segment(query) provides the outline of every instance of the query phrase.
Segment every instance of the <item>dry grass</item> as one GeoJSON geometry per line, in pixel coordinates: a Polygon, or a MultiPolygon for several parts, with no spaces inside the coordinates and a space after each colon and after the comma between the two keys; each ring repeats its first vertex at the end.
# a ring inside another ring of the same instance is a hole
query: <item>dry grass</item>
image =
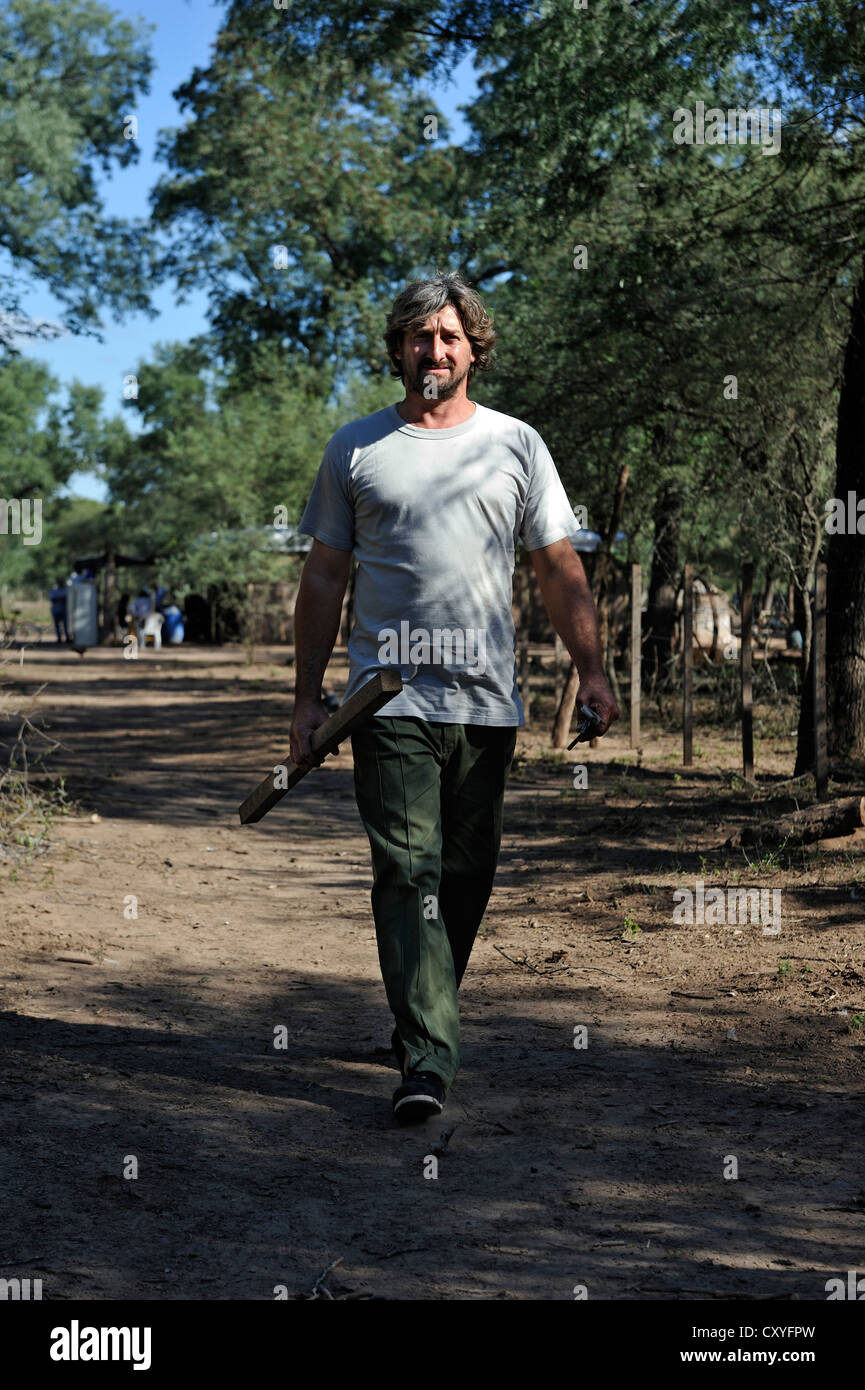
{"type": "Polygon", "coordinates": [[[9,650],[0,651],[0,861],[20,865],[46,852],[50,844],[50,831],[56,816],[67,814],[73,808],[62,780],[46,787],[39,772],[43,758],[60,746],[57,740],[51,739],[33,716],[35,699],[46,686],[41,686],[27,702],[8,687],[2,678],[2,667],[15,658],[9,650]]]}

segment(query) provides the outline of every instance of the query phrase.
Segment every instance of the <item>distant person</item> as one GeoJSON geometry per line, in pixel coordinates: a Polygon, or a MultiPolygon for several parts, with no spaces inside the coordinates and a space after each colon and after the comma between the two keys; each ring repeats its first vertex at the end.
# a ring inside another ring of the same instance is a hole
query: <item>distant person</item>
{"type": "Polygon", "coordinates": [[[66,584],[62,577],[58,577],[55,584],[50,593],[51,612],[55,627],[57,644],[70,641],[67,624],[67,589],[66,584]]]}
{"type": "Polygon", "coordinates": [[[137,596],[129,606],[129,611],[132,618],[135,633],[139,646],[144,646],[144,624],[152,610],[150,589],[142,588],[137,596]]]}
{"type": "Polygon", "coordinates": [[[133,600],[129,606],[129,610],[136,623],[143,622],[151,610],[151,597],[150,592],[147,588],[143,588],[139,591],[139,595],[133,600]]]}

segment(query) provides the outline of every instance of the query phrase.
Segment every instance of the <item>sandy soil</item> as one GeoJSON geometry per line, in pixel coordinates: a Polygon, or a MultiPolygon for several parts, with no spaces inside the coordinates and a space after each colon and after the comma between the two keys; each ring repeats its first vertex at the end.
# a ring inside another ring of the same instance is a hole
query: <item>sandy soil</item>
{"type": "MultiPolygon", "coordinates": [[[[350,746],[308,778],[256,827],[240,827],[236,806],[287,748],[289,674],[286,649],[259,650],[252,666],[241,649],[151,651],[130,662],[111,649],[68,655],[46,645],[4,671],[22,696],[49,682],[34,706],[62,747],[50,761],[78,802],[76,814],[56,820],[47,850],[26,864],[2,863],[0,1177],[5,1197],[0,1276],[42,1277],[44,1298],[264,1299],[307,1296],[329,1265],[325,1286],[335,1298],[571,1300],[578,1284],[594,1299],[823,1299],[826,1279],[862,1267],[865,1197],[862,1155],[865,865],[861,835],[782,858],[723,850],[724,839],[753,811],[748,793],[726,775],[740,766],[735,739],[699,736],[696,768],[682,772],[678,739],[647,728],[639,767],[622,729],[587,754],[588,789],[573,788],[574,755],[551,755],[543,727],[520,732],[497,885],[462,989],[465,1062],[442,1119],[419,1128],[397,1129],[389,1112],[395,1073],[369,903],[369,850],[353,802],[350,746]],[[781,935],[765,936],[760,924],[673,924],[673,889],[705,883],[782,889],[781,935]]],[[[793,772],[791,739],[758,741],[758,771],[768,786],[793,772]]],[[[340,691],[346,667],[336,662],[327,682],[340,691]]]]}

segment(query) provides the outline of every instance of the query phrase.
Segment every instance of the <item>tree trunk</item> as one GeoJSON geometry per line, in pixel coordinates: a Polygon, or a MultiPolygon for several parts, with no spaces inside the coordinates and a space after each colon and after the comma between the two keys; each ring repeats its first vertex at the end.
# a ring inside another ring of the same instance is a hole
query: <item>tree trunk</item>
{"type": "Polygon", "coordinates": [[[813,676],[813,616],[810,596],[796,588],[796,625],[803,637],[802,659],[800,664],[801,680],[796,762],[794,768],[794,776],[800,776],[813,768],[815,763],[813,676]]]}
{"type": "MultiPolygon", "coordinates": [[[[865,758],[865,546],[862,535],[854,534],[830,535],[828,549],[827,630],[827,714],[829,755],[865,758]]],[[[849,336],[846,347],[837,418],[835,495],[846,503],[849,491],[865,496],[865,260],[854,297],[849,336]]]]}
{"type": "Polygon", "coordinates": [[[797,556],[795,582],[795,625],[803,637],[800,696],[800,709],[797,742],[797,752],[794,775],[798,776],[815,767],[813,660],[813,636],[814,626],[813,597],[814,575],[824,532],[819,524],[809,538],[803,529],[797,556]]]}
{"type": "Polygon", "coordinates": [[[646,677],[652,688],[665,670],[673,652],[673,642],[676,619],[676,598],[679,569],[681,502],[680,495],[673,483],[667,483],[658,495],[654,510],[654,542],[649,584],[645,647],[646,677]]]}
{"type": "Polygon", "coordinates": [[[116,565],[114,552],[109,550],[106,556],[106,561],[103,574],[103,593],[102,620],[99,637],[101,643],[114,642],[118,640],[116,609],[117,602],[116,595],[116,565]]]}
{"type": "Polygon", "coordinates": [[[566,649],[560,635],[555,633],[555,661],[554,684],[554,701],[557,709],[561,701],[568,662],[566,649]]]}

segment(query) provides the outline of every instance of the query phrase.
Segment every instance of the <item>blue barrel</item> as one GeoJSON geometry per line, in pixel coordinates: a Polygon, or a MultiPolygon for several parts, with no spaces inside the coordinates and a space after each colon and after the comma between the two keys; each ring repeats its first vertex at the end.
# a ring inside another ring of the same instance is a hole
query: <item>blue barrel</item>
{"type": "Polygon", "coordinates": [[[174,644],[182,643],[184,639],[184,625],[181,610],[177,605],[170,605],[164,609],[164,621],[162,631],[163,641],[174,644]]]}

